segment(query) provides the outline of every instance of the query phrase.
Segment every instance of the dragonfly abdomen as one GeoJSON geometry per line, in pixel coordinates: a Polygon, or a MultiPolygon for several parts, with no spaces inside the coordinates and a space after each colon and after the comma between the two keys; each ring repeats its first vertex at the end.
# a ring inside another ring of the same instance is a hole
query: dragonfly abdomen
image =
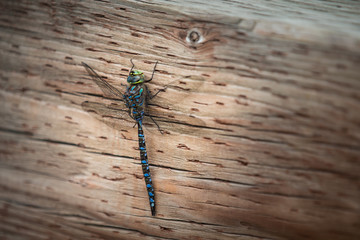
{"type": "Polygon", "coordinates": [[[143,173],[144,174],[145,182],[149,198],[150,206],[152,214],[152,216],[155,216],[155,198],[153,186],[149,167],[147,153],[144,135],[142,125],[142,121],[138,121],[138,135],[139,145],[140,155],[143,173]]]}

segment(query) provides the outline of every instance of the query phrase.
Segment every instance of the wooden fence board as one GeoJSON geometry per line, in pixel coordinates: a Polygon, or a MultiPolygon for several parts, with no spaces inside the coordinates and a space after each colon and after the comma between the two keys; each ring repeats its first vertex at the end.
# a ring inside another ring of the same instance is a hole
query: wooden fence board
{"type": "Polygon", "coordinates": [[[360,223],[360,93],[360,31],[359,3],[346,1],[291,1],[208,1],[206,5],[200,1],[68,1],[1,1],[0,9],[0,238],[5,239],[287,239],[358,239],[360,223]],[[156,196],[157,216],[152,218],[140,165],[136,129],[128,129],[88,113],[80,106],[85,100],[106,104],[111,102],[91,80],[80,62],[86,62],[110,83],[121,90],[131,65],[130,59],[149,76],[155,62],[159,62],[153,81],[149,85],[150,89],[160,89],[170,83],[179,83],[178,87],[170,87],[155,98],[151,106],[170,118],[159,122],[166,132],[162,136],[154,126],[148,126],[145,134],[156,196]]]}

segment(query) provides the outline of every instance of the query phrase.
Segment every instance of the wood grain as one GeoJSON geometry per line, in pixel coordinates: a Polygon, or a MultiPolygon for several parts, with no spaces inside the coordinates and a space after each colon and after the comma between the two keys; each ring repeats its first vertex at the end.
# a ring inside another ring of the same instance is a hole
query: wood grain
{"type": "Polygon", "coordinates": [[[206,4],[196,1],[0,1],[0,11],[0,239],[293,239],[359,239],[360,215],[360,69],[360,4],[355,1],[313,1],[306,3],[299,1],[210,1],[206,4]],[[162,135],[150,125],[145,133],[155,189],[158,213],[156,217],[151,217],[140,165],[136,129],[115,128],[80,108],[84,100],[106,104],[111,102],[91,80],[80,62],[86,62],[110,83],[121,90],[131,65],[130,59],[149,76],[155,61],[160,61],[150,89],[159,89],[174,81],[181,82],[177,87],[170,87],[153,100],[152,107],[180,123],[172,124],[167,120],[158,120],[167,132],[162,135]]]}

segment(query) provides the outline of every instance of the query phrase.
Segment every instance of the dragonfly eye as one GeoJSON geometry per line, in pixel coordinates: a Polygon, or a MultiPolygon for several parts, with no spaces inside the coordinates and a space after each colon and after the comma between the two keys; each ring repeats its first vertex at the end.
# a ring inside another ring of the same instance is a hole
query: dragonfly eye
{"type": "Polygon", "coordinates": [[[133,76],[143,75],[143,72],[142,72],[138,70],[134,70],[130,72],[130,75],[133,76]]]}

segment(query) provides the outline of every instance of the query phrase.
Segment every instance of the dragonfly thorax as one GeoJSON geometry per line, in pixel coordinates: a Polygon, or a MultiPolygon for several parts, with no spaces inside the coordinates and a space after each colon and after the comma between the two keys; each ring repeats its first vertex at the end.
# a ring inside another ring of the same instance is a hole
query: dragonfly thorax
{"type": "Polygon", "coordinates": [[[144,74],[143,72],[136,70],[132,70],[134,71],[131,71],[127,79],[127,82],[132,85],[139,84],[139,83],[143,83],[145,81],[144,74]]]}
{"type": "Polygon", "coordinates": [[[144,108],[146,104],[145,102],[146,100],[146,95],[147,93],[145,84],[141,83],[136,83],[138,84],[129,84],[131,85],[127,87],[126,93],[125,91],[124,97],[126,105],[129,109],[130,115],[133,119],[137,121],[141,121],[143,119],[144,115],[144,108]]]}

